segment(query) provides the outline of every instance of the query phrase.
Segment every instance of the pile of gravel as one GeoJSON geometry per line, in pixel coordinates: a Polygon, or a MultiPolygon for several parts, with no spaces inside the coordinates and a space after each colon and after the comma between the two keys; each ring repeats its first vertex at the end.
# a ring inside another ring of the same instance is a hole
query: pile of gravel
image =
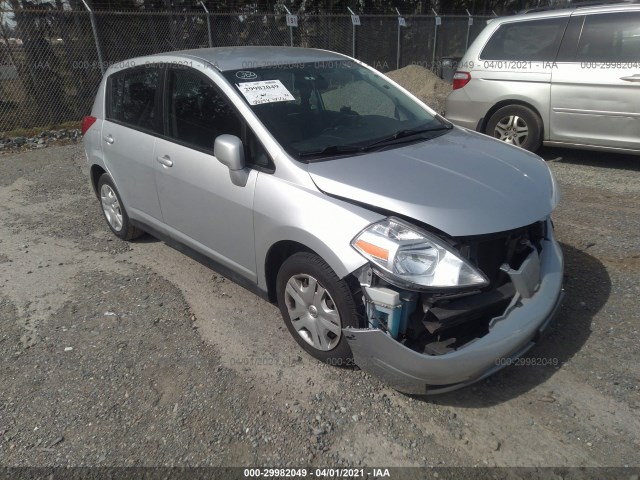
{"type": "Polygon", "coordinates": [[[344,86],[338,87],[323,94],[323,101],[326,108],[333,111],[338,111],[344,106],[358,105],[355,109],[359,115],[380,115],[389,117],[393,116],[394,110],[394,103],[389,99],[379,103],[374,103],[369,100],[380,93],[370,84],[365,81],[361,80],[352,82],[344,86]]]}
{"type": "Polygon", "coordinates": [[[60,130],[46,130],[34,136],[9,136],[0,132],[0,153],[21,151],[39,149],[52,145],[61,145],[71,143],[76,143],[81,137],[81,131],[78,129],[62,129],[60,130]]]}
{"type": "Polygon", "coordinates": [[[441,79],[429,70],[419,65],[410,65],[400,69],[386,73],[387,76],[408,90],[437,112],[442,114],[444,113],[445,99],[452,89],[450,84],[441,79]]]}
{"type": "MultiPolygon", "coordinates": [[[[410,65],[401,69],[386,73],[387,76],[408,90],[441,115],[444,111],[445,99],[451,91],[451,85],[440,78],[424,67],[416,65],[410,65]]],[[[357,105],[357,113],[361,115],[380,115],[389,116],[393,115],[393,105],[391,101],[380,104],[369,103],[369,99],[378,93],[366,81],[357,81],[324,93],[323,98],[326,107],[332,110],[339,110],[341,106],[357,105]],[[364,105],[368,105],[366,110],[362,110],[364,105]]]]}

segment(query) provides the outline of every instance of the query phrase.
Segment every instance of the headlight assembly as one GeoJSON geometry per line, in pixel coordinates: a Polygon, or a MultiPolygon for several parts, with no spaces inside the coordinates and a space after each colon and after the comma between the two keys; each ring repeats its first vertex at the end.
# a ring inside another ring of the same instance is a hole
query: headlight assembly
{"type": "Polygon", "coordinates": [[[374,265],[380,276],[390,283],[405,288],[423,289],[428,288],[480,287],[488,285],[489,281],[484,274],[471,265],[442,240],[407,223],[394,217],[390,217],[382,221],[370,225],[352,240],[351,245],[374,265]]]}

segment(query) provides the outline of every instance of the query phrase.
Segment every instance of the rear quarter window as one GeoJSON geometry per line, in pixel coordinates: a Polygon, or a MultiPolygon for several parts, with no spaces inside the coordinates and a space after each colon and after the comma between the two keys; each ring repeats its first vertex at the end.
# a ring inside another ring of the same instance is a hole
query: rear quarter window
{"type": "Polygon", "coordinates": [[[136,68],[117,73],[109,77],[107,103],[107,118],[138,129],[153,131],[157,130],[157,118],[156,95],[158,88],[160,75],[158,68],[136,68]]]}
{"type": "Polygon", "coordinates": [[[480,58],[488,60],[550,61],[554,61],[569,17],[557,18],[506,23],[500,25],[493,34],[481,53],[480,58]]]}

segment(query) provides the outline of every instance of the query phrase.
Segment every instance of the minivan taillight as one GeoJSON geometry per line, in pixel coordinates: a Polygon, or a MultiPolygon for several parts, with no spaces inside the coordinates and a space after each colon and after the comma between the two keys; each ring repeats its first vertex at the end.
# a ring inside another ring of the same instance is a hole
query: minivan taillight
{"type": "Polygon", "coordinates": [[[90,127],[96,122],[97,118],[92,116],[88,116],[83,119],[81,128],[81,132],[83,136],[84,136],[90,127]]]}
{"type": "Polygon", "coordinates": [[[464,87],[471,79],[471,77],[470,73],[466,72],[456,71],[454,75],[453,76],[453,90],[459,89],[464,87]]]}

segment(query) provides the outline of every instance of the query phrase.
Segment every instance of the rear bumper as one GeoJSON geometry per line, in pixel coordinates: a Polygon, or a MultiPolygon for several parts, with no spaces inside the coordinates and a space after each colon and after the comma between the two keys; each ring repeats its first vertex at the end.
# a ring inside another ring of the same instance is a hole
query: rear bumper
{"type": "Polygon", "coordinates": [[[492,104],[472,100],[469,95],[465,92],[465,88],[452,91],[445,100],[445,117],[453,123],[459,126],[467,128],[474,131],[478,130],[479,124],[492,104]]]}
{"type": "Polygon", "coordinates": [[[563,259],[561,250],[555,239],[551,238],[543,242],[543,249],[540,255],[540,284],[537,291],[529,299],[517,294],[504,314],[491,320],[489,333],[454,352],[437,356],[432,356],[419,353],[406,347],[378,329],[343,329],[354,356],[355,363],[363,370],[376,376],[398,391],[413,394],[431,394],[442,393],[460,388],[481,380],[500,370],[525,353],[539,340],[554,318],[561,304],[564,294],[562,286],[563,276],[563,259]]]}

